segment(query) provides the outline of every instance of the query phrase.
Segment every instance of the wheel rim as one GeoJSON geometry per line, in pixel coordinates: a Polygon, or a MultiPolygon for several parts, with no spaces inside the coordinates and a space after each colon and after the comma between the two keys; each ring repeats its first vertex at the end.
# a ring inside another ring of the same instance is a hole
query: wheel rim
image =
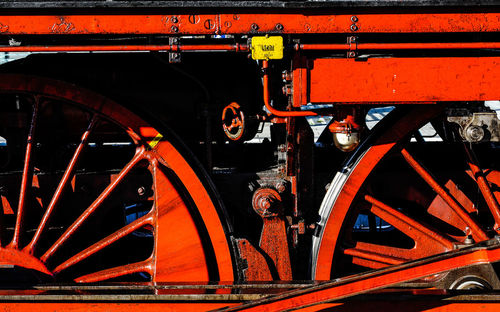
{"type": "Polygon", "coordinates": [[[2,203],[0,249],[0,264],[35,272],[38,278],[61,281],[94,282],[116,279],[120,281],[183,281],[234,280],[231,253],[224,227],[216,207],[203,183],[169,138],[164,137],[152,125],[113,101],[87,90],[55,80],[21,75],[0,75],[1,114],[12,121],[1,128],[7,143],[3,150],[2,203]],[[22,162],[18,161],[19,155],[24,153],[22,162]]]}
{"type": "MultiPolygon", "coordinates": [[[[447,180],[436,179],[434,170],[428,170],[406,145],[411,134],[431,119],[443,111],[443,106],[413,108],[403,117],[391,125],[380,125],[376,139],[366,143],[366,147],[355,155],[343,172],[337,174],[326,195],[320,211],[322,229],[319,237],[313,239],[313,279],[324,280],[355,273],[368,269],[376,269],[448,251],[468,243],[482,241],[494,236],[495,232],[488,228],[494,223],[494,216],[498,211],[497,201],[491,191],[490,182],[498,180],[498,171],[492,170],[488,175],[489,182],[473,176],[474,167],[478,162],[469,159],[470,167],[463,175],[469,175],[469,184],[474,183],[475,189],[480,196],[473,199],[462,191],[463,186],[458,187],[456,181],[458,175],[454,175],[447,180]],[[397,166],[397,180],[393,179],[389,169],[397,166]],[[399,177],[398,160],[407,168],[399,177]],[[371,225],[363,228],[362,222],[371,225]]],[[[476,173],[484,171],[476,167],[476,173]]]]}

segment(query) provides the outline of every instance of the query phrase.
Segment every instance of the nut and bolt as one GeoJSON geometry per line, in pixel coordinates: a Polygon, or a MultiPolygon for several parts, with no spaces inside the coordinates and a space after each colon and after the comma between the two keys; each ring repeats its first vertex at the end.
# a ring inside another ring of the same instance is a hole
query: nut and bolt
{"type": "Polygon", "coordinates": [[[291,85],[287,84],[284,87],[283,85],[282,91],[284,95],[288,96],[292,94],[292,89],[291,85]]]}
{"type": "Polygon", "coordinates": [[[283,82],[288,82],[292,80],[292,75],[290,71],[285,70],[282,72],[282,76],[283,82]]]}
{"type": "Polygon", "coordinates": [[[480,127],[478,126],[472,125],[468,127],[467,127],[465,131],[465,135],[467,140],[471,142],[478,142],[482,140],[484,138],[485,134],[484,130],[480,127]]]}
{"type": "Polygon", "coordinates": [[[267,209],[271,208],[271,203],[269,199],[267,198],[262,198],[259,203],[259,206],[266,210],[269,210],[267,209]]]}
{"type": "Polygon", "coordinates": [[[276,190],[280,193],[282,193],[286,191],[286,184],[282,181],[280,181],[275,184],[275,186],[276,190]]]}
{"type": "Polygon", "coordinates": [[[351,16],[351,21],[354,23],[358,22],[358,17],[356,16],[351,16]]]}
{"type": "Polygon", "coordinates": [[[354,24],[353,23],[350,27],[351,30],[353,31],[357,31],[358,30],[358,26],[354,24]]]}
{"type": "Polygon", "coordinates": [[[259,27],[256,23],[252,23],[251,25],[251,29],[254,31],[256,31],[260,28],[259,27]]]}
{"type": "Polygon", "coordinates": [[[145,187],[142,186],[137,189],[138,195],[142,197],[143,196],[146,194],[146,190],[145,187]]]}
{"type": "Polygon", "coordinates": [[[177,26],[172,26],[171,29],[172,32],[177,33],[179,30],[177,26]]]}
{"type": "Polygon", "coordinates": [[[348,57],[351,58],[357,57],[356,56],[356,52],[354,51],[349,51],[348,53],[348,57]]]}
{"type": "Polygon", "coordinates": [[[275,29],[279,31],[281,31],[285,28],[284,27],[282,24],[278,23],[277,25],[276,23],[275,29]]]}
{"type": "Polygon", "coordinates": [[[171,22],[174,23],[178,23],[178,17],[176,16],[172,16],[171,18],[171,22]]]}

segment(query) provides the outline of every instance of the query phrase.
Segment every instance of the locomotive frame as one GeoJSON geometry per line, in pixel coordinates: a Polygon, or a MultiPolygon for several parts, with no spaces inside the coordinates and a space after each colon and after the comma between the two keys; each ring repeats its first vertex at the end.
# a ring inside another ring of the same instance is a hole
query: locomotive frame
{"type": "MultiPolygon", "coordinates": [[[[454,1],[185,1],[0,1],[0,53],[31,53],[28,57],[0,66],[1,135],[5,138],[1,178],[0,261],[6,280],[0,298],[2,309],[29,309],[40,300],[44,309],[133,309],[142,304],[152,309],[192,309],[271,310],[339,308],[333,301],[396,285],[419,296],[438,296],[435,311],[449,305],[442,297],[479,289],[486,292],[482,297],[459,299],[453,302],[462,309],[497,308],[494,292],[500,285],[497,270],[500,224],[500,176],[495,158],[499,143],[498,117],[484,102],[500,100],[500,92],[495,82],[500,80],[500,3],[493,1],[458,2],[454,1]],[[394,106],[394,110],[371,130],[366,125],[365,115],[371,108],[394,106]],[[327,115],[332,119],[316,142],[307,118],[327,115]],[[429,143],[418,129],[429,122],[441,143],[429,143]],[[269,137],[258,143],[248,143],[264,124],[271,124],[269,137]],[[122,297],[107,295],[117,291],[122,297]]],[[[359,308],[359,303],[346,301],[344,307],[359,308]]]]}

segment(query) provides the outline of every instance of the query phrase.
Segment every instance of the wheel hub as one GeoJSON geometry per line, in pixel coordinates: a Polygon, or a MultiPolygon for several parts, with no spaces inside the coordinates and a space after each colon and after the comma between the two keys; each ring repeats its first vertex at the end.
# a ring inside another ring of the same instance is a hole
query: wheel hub
{"type": "Polygon", "coordinates": [[[2,248],[0,251],[0,266],[18,266],[23,268],[28,269],[34,270],[48,275],[53,276],[53,275],[40,260],[31,255],[24,251],[15,249],[7,248],[2,248]]]}

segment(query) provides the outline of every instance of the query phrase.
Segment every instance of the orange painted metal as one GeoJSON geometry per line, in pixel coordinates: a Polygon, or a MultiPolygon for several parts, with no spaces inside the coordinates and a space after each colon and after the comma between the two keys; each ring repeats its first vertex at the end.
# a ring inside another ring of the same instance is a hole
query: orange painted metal
{"type": "Polygon", "coordinates": [[[469,215],[465,208],[460,205],[434,178],[406,149],[402,149],[401,153],[410,166],[414,169],[437,194],[448,204],[463,221],[471,229],[473,238],[477,241],[480,241],[488,239],[488,236],[485,232],[469,215]]]}
{"type": "Polygon", "coordinates": [[[478,162],[471,148],[464,144],[465,150],[468,160],[468,164],[471,170],[473,178],[475,179],[482,194],[495,221],[494,230],[499,231],[500,229],[500,208],[498,202],[493,194],[488,181],[483,173],[483,170],[479,168],[478,162]]]}
{"type": "Polygon", "coordinates": [[[369,174],[388,152],[392,150],[396,143],[401,139],[410,131],[442,110],[441,104],[431,106],[421,106],[417,107],[409,114],[398,121],[393,127],[399,131],[392,131],[384,134],[366,153],[350,174],[342,189],[335,203],[329,218],[326,222],[321,238],[321,244],[316,258],[315,273],[314,279],[321,280],[328,280],[336,273],[332,267],[334,256],[341,234],[342,226],[356,195],[369,174]]]}
{"type": "Polygon", "coordinates": [[[217,44],[205,45],[199,44],[201,45],[84,45],[48,46],[0,46],[0,52],[84,52],[88,51],[111,52],[122,52],[127,51],[131,52],[144,51],[164,51],[179,52],[188,51],[192,52],[207,51],[222,51],[245,52],[249,50],[247,45],[233,44],[217,44]]]}
{"type": "Polygon", "coordinates": [[[308,89],[308,98],[302,98],[301,106],[310,103],[352,103],[395,102],[402,103],[406,102],[461,101],[471,100],[475,101],[500,99],[500,91],[495,82],[500,79],[500,58],[494,57],[459,57],[451,58],[437,57],[435,58],[371,58],[360,60],[354,59],[328,58],[309,60],[308,71],[311,78],[300,87],[308,89]]]}
{"type": "Polygon", "coordinates": [[[289,117],[312,116],[317,116],[318,114],[314,112],[310,111],[281,111],[276,109],[272,106],[270,102],[269,88],[269,75],[268,73],[269,65],[267,60],[262,60],[262,68],[264,72],[263,75],[263,97],[265,106],[270,113],[275,116],[282,117],[289,117]]]}
{"type": "MultiPolygon", "coordinates": [[[[137,272],[142,272],[150,274],[152,281],[204,281],[215,280],[232,281],[234,277],[232,258],[226,234],[217,211],[206,189],[194,171],[177,149],[167,140],[156,140],[154,145],[144,142],[153,142],[150,137],[143,136],[144,129],[150,129],[144,134],[162,138],[159,133],[138,117],[110,100],[86,90],[75,89],[74,86],[57,81],[22,75],[1,75],[0,80],[0,91],[5,92],[31,94],[42,94],[46,97],[56,97],[70,103],[77,103],[94,112],[99,120],[104,117],[120,124],[137,146],[135,154],[104,190],[94,201],[59,237],[47,250],[37,251],[37,242],[43,239],[45,225],[54,210],[48,209],[40,222],[33,240],[25,246],[11,244],[6,247],[0,246],[0,264],[28,268],[56,278],[63,271],[76,265],[136,230],[144,227],[152,229],[154,240],[153,252],[149,258],[143,260],[98,271],[74,278],[78,282],[96,282],[137,272]],[[153,182],[154,205],[150,212],[107,236],[78,252],[61,263],[50,262],[58,250],[94,213],[120,183],[137,164],[144,161],[148,162],[153,182]],[[197,209],[197,217],[193,217],[193,209],[197,209]],[[179,183],[186,189],[179,189],[179,183]]],[[[49,207],[56,206],[62,190],[69,180],[74,167],[95,121],[91,121],[87,130],[83,129],[82,141],[76,149],[49,207]]],[[[21,210],[17,209],[17,216],[22,226],[21,210]]],[[[20,225],[18,238],[26,234],[20,225]]],[[[30,176],[25,169],[23,176],[30,176]]]]}
{"type": "Polygon", "coordinates": [[[162,302],[158,303],[144,302],[2,302],[0,305],[0,311],[4,312],[11,311],[17,311],[21,312],[26,311],[67,311],[78,312],[99,311],[120,312],[155,311],[161,312],[192,311],[208,311],[221,309],[230,306],[236,305],[239,303],[218,302],[220,303],[198,303],[186,302],[182,303],[162,302]]]}
{"type": "MultiPolygon", "coordinates": [[[[404,291],[381,291],[375,294],[366,295],[354,300],[342,300],[332,303],[324,303],[302,308],[298,311],[347,311],[384,311],[403,310],[411,312],[423,311],[438,312],[478,311],[495,312],[500,308],[500,304],[493,294],[483,296],[479,295],[465,296],[456,295],[437,290],[417,290],[404,291]]],[[[207,302],[192,300],[188,302],[163,301],[159,300],[154,301],[122,299],[111,302],[107,299],[97,298],[90,302],[86,301],[70,300],[38,301],[32,302],[28,300],[22,301],[22,293],[17,300],[5,301],[0,297],[1,312],[11,311],[30,312],[34,310],[42,312],[49,311],[87,311],[134,312],[138,310],[157,311],[219,311],[240,305],[242,301],[233,300],[229,301],[207,302]]]]}
{"type": "Polygon", "coordinates": [[[396,264],[411,260],[420,258],[426,255],[438,254],[447,251],[453,250],[454,246],[453,242],[447,238],[433,231],[424,225],[412,219],[395,209],[366,194],[364,199],[372,205],[371,212],[384,220],[410,237],[416,242],[414,247],[409,249],[384,246],[362,242],[357,242],[355,247],[345,249],[344,254],[353,256],[353,262],[366,267],[377,268],[383,267],[389,264],[396,264]]]}
{"type": "Polygon", "coordinates": [[[273,297],[260,300],[234,308],[227,309],[227,311],[285,311],[333,301],[364,293],[368,291],[374,290],[444,272],[453,269],[470,265],[500,261],[500,246],[497,240],[493,240],[493,244],[489,247],[483,247],[471,248],[446,254],[430,257],[424,260],[407,263],[368,273],[327,282],[308,288],[297,290],[293,290],[287,293],[273,297]]]}
{"type": "Polygon", "coordinates": [[[425,50],[448,49],[496,49],[500,48],[500,42],[461,42],[445,43],[439,42],[437,43],[356,43],[354,47],[350,44],[330,44],[326,43],[310,44],[297,44],[294,46],[295,50],[419,50],[423,49],[425,50]]]}
{"type": "Polygon", "coordinates": [[[24,213],[27,200],[28,192],[32,183],[33,178],[32,149],[34,142],[34,137],[39,106],[39,99],[40,98],[36,97],[32,107],[32,117],[28,134],[23,170],[19,200],[18,206],[16,214],[16,220],[13,238],[12,239],[8,246],[10,248],[17,249],[18,247],[23,224],[24,213]]]}
{"type": "Polygon", "coordinates": [[[235,10],[234,12],[223,14],[174,14],[127,14],[105,15],[99,14],[83,15],[6,15],[0,16],[0,32],[7,35],[22,34],[173,34],[243,34],[250,33],[303,34],[326,33],[393,33],[474,32],[478,31],[487,32],[500,31],[499,13],[422,13],[354,14],[340,14],[326,10],[322,12],[300,13],[248,13],[235,10]]]}

